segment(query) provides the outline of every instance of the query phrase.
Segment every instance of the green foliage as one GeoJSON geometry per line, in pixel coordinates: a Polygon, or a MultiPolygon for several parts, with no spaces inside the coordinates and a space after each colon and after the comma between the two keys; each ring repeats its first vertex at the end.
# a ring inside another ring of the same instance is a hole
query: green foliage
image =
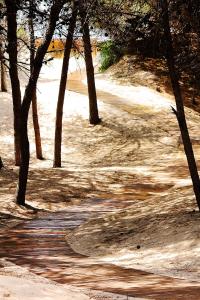
{"type": "Polygon", "coordinates": [[[136,1],[134,2],[133,3],[131,9],[132,12],[140,14],[139,13],[142,15],[146,15],[144,14],[149,13],[151,12],[151,8],[150,4],[144,1],[145,2],[136,1]]]}
{"type": "Polygon", "coordinates": [[[20,26],[17,28],[17,37],[22,39],[26,37],[27,39],[28,34],[25,29],[24,27],[20,26]]]}
{"type": "Polygon", "coordinates": [[[107,42],[103,42],[99,45],[101,60],[101,65],[99,69],[100,71],[104,71],[110,67],[112,65],[117,62],[118,62],[122,55],[122,51],[120,47],[116,45],[113,41],[105,41],[107,42]]]}

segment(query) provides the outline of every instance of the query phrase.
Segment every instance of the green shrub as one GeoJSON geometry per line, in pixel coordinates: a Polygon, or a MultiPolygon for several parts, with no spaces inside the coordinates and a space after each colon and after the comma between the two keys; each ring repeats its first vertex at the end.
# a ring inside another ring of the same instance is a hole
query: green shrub
{"type": "Polygon", "coordinates": [[[107,69],[112,65],[117,62],[118,62],[122,55],[122,52],[119,46],[117,46],[114,42],[110,41],[105,41],[107,42],[103,42],[99,45],[100,53],[100,66],[99,70],[101,71],[105,71],[107,69]]]}

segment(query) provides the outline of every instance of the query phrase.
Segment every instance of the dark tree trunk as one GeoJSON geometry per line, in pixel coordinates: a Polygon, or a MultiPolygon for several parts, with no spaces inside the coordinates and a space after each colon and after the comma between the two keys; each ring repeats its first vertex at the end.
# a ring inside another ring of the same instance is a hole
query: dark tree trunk
{"type": "MultiPolygon", "coordinates": [[[[1,74],[0,72],[1,80],[1,91],[3,92],[7,92],[7,79],[5,67],[4,48],[5,50],[5,39],[1,33],[0,38],[0,64],[1,74]]],[[[5,17],[1,18],[0,19],[0,25],[4,27],[6,23],[5,17]]]]}
{"type": "Polygon", "coordinates": [[[175,65],[173,45],[171,33],[170,28],[168,8],[168,0],[160,0],[162,9],[162,13],[164,32],[165,36],[166,48],[166,56],[172,85],[175,98],[177,111],[175,112],[176,114],[180,130],[183,143],[186,156],[193,185],[193,187],[198,207],[200,208],[200,181],[197,168],[195,159],[191,142],[187,126],[185,115],[182,95],[175,65]]]}
{"type": "Polygon", "coordinates": [[[4,61],[2,58],[1,63],[1,91],[3,92],[7,92],[7,86],[6,73],[5,68],[4,61]]]}
{"type": "Polygon", "coordinates": [[[35,91],[39,75],[42,65],[44,57],[47,51],[51,41],[56,25],[57,19],[58,21],[59,14],[65,1],[59,1],[55,1],[51,9],[48,28],[43,42],[37,51],[35,57],[32,70],[28,84],[26,87],[21,110],[21,130],[20,135],[21,157],[21,163],[20,167],[19,174],[18,186],[16,196],[16,202],[20,205],[25,205],[25,199],[27,182],[28,176],[29,162],[30,156],[28,134],[28,130],[27,126],[28,116],[29,111],[31,102],[35,91]]]}
{"type": "Polygon", "coordinates": [[[96,89],[95,84],[94,69],[92,55],[92,51],[90,38],[90,34],[88,22],[84,6],[81,0],[80,3],[80,12],[81,20],[83,35],[84,50],[87,78],[88,89],[89,101],[89,123],[95,125],[101,123],[101,119],[99,118],[97,100],[96,89]]]}
{"type": "Polygon", "coordinates": [[[2,169],[4,167],[1,157],[0,158],[0,169],[2,169]]]}
{"type": "MultiPolygon", "coordinates": [[[[36,156],[37,158],[43,160],[42,149],[41,139],[39,122],[38,118],[37,99],[37,93],[35,89],[32,100],[32,114],[33,124],[35,136],[36,156]]],[[[30,44],[30,72],[32,72],[35,55],[35,36],[33,24],[33,2],[34,1],[30,0],[29,5],[30,5],[29,14],[29,24],[30,44]]]]}
{"type": "Polygon", "coordinates": [[[10,66],[9,70],[11,82],[12,92],[13,105],[14,117],[14,137],[15,157],[15,165],[19,166],[20,164],[20,121],[21,99],[21,95],[19,79],[18,75],[17,58],[17,24],[16,17],[17,9],[16,0],[5,0],[5,2],[7,10],[7,24],[8,28],[7,32],[8,46],[9,60],[10,66]]]}
{"type": "Polygon", "coordinates": [[[70,54],[72,46],[73,41],[73,37],[76,24],[77,12],[77,8],[75,4],[73,10],[68,30],[68,33],[65,46],[63,62],[61,74],[60,84],[59,91],[57,106],[56,117],[55,133],[54,150],[54,160],[53,167],[61,167],[61,155],[62,133],[62,128],[63,108],[65,95],[69,64],[70,54]]]}
{"type": "Polygon", "coordinates": [[[6,77],[5,64],[4,66],[5,62],[3,54],[2,45],[1,40],[0,42],[0,62],[1,76],[0,74],[1,78],[1,92],[7,92],[7,82],[6,77]]]}
{"type": "Polygon", "coordinates": [[[33,94],[32,101],[32,116],[34,128],[35,137],[36,155],[37,159],[43,160],[42,149],[41,137],[40,133],[40,129],[38,117],[37,100],[37,98],[36,89],[33,94]]]}

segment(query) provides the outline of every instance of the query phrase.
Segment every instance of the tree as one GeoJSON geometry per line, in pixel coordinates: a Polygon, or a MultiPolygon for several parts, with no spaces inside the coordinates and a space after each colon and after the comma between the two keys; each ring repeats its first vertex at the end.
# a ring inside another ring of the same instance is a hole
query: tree
{"type": "Polygon", "coordinates": [[[174,54],[173,44],[171,32],[170,28],[169,13],[169,8],[167,0],[160,0],[161,11],[162,15],[162,20],[164,32],[165,41],[166,45],[166,54],[165,54],[167,61],[170,76],[176,103],[176,110],[174,110],[177,118],[180,130],[183,143],[186,156],[191,177],[194,191],[198,207],[200,210],[200,181],[197,168],[195,159],[191,142],[187,126],[185,115],[183,102],[183,98],[181,92],[179,81],[175,65],[174,54]]]}
{"type": "Polygon", "coordinates": [[[65,95],[69,64],[70,54],[72,46],[73,41],[73,37],[76,24],[77,14],[77,9],[78,9],[76,0],[75,2],[74,0],[72,14],[69,23],[68,32],[65,45],[64,55],[62,68],[61,75],[59,91],[57,106],[56,115],[55,135],[54,146],[54,160],[53,167],[61,167],[61,154],[62,132],[62,128],[63,108],[65,95]]]}
{"type": "Polygon", "coordinates": [[[7,82],[6,77],[5,62],[3,54],[3,49],[1,41],[0,44],[0,62],[1,76],[0,74],[1,80],[1,92],[7,92],[7,82]]]}
{"type": "Polygon", "coordinates": [[[14,137],[15,159],[15,165],[18,166],[20,165],[20,134],[21,122],[20,118],[21,106],[21,94],[19,78],[18,73],[18,67],[17,63],[18,61],[17,57],[18,53],[17,48],[17,0],[5,0],[5,3],[7,11],[7,32],[8,48],[7,46],[9,57],[9,66],[10,64],[9,70],[11,82],[12,92],[13,105],[14,117],[14,137]]]}
{"type": "MultiPolygon", "coordinates": [[[[20,166],[19,173],[18,185],[16,195],[16,202],[20,205],[25,205],[25,199],[27,183],[29,166],[30,152],[29,148],[28,129],[28,115],[30,107],[31,102],[36,88],[38,79],[45,55],[47,51],[53,35],[59,16],[61,10],[63,6],[65,1],[53,1],[50,11],[49,19],[47,28],[46,33],[44,39],[42,43],[38,49],[35,55],[33,66],[25,91],[21,107],[20,116],[20,146],[21,162],[20,166]]],[[[16,21],[16,1],[10,0],[6,0],[6,5],[8,17],[8,32],[10,32],[9,38],[13,33],[13,29],[12,25],[14,25],[14,36],[15,38],[17,22],[16,21]]],[[[13,84],[12,88],[15,88],[15,85],[13,84]]],[[[11,80],[13,75],[11,72],[11,80]]],[[[18,80],[18,76],[16,79],[18,80]]]]}
{"type": "Polygon", "coordinates": [[[3,2],[4,1],[0,0],[0,73],[1,87],[1,91],[3,92],[7,92],[7,82],[6,78],[5,61],[4,53],[5,51],[5,38],[3,33],[4,31],[5,20],[4,11],[3,2]]]}
{"type": "Polygon", "coordinates": [[[87,78],[88,89],[89,101],[89,120],[90,124],[95,125],[100,123],[101,119],[99,118],[97,100],[96,89],[95,85],[94,70],[92,55],[91,43],[90,38],[90,33],[88,21],[87,11],[87,7],[85,7],[85,3],[81,0],[80,0],[79,5],[80,15],[81,19],[81,23],[83,35],[84,51],[86,68],[87,78]]]}
{"type": "MultiPolygon", "coordinates": [[[[32,115],[34,130],[35,136],[36,156],[39,159],[43,159],[42,150],[41,138],[40,133],[40,129],[38,117],[37,100],[37,94],[36,89],[34,90],[32,101],[32,115]]],[[[30,45],[30,72],[34,71],[33,70],[34,61],[35,55],[35,34],[33,21],[34,9],[34,2],[35,1],[31,0],[29,2],[29,12],[28,21],[29,25],[30,45]]]]}

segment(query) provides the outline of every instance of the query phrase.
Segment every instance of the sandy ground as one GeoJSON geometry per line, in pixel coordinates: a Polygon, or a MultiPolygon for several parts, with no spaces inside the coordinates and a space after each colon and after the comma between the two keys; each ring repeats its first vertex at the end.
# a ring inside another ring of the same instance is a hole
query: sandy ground
{"type": "Polygon", "coordinates": [[[7,299],[14,300],[28,300],[26,299],[35,300],[41,299],[48,300],[54,299],[59,300],[65,299],[74,300],[87,300],[92,298],[85,294],[77,288],[64,285],[60,285],[43,278],[44,277],[37,276],[29,272],[24,268],[18,267],[10,263],[5,262],[0,260],[4,268],[0,268],[0,299],[3,300],[7,299]]]}
{"type": "MultiPolygon", "coordinates": [[[[138,85],[121,85],[110,80],[108,75],[97,74],[97,84],[100,115],[103,121],[99,126],[92,127],[88,123],[88,106],[87,91],[84,84],[80,82],[80,77],[73,73],[68,87],[64,109],[64,121],[62,157],[63,169],[52,169],[55,112],[58,88],[58,80],[57,75],[60,69],[60,62],[56,60],[53,64],[43,68],[38,89],[38,99],[43,149],[45,160],[36,161],[33,134],[30,128],[31,162],[27,198],[29,204],[36,208],[48,211],[57,211],[90,198],[129,199],[135,204],[128,210],[89,221],[69,235],[68,240],[74,250],[87,255],[97,256],[97,260],[119,265],[187,279],[199,280],[199,242],[200,222],[188,174],[186,162],[182,147],[178,148],[177,143],[179,134],[176,120],[169,105],[174,105],[172,97],[138,85]]],[[[5,226],[11,226],[25,219],[36,217],[37,213],[16,206],[13,201],[17,179],[17,168],[13,167],[13,142],[11,93],[1,93],[0,130],[1,156],[6,167],[0,171],[0,230],[4,232],[5,226]]],[[[67,298],[60,296],[61,287],[55,289],[51,282],[47,284],[48,293],[44,284],[25,277],[19,279],[15,270],[11,276],[1,277],[0,289],[3,299],[9,294],[10,299],[39,299],[29,290],[26,298],[22,298],[17,286],[20,280],[26,290],[31,286],[35,286],[34,293],[44,293],[44,299],[52,299],[57,295],[57,299],[77,299],[73,293],[67,298]]],[[[186,109],[189,126],[192,136],[199,138],[199,115],[190,109],[186,109]]],[[[199,145],[194,149],[198,162],[200,157],[199,145]]],[[[73,61],[71,68],[72,73],[76,67],[73,61]]],[[[80,300],[90,297],[80,295],[80,300]]]]}
{"type": "MultiPolygon", "coordinates": [[[[52,281],[41,276],[36,275],[32,273],[25,268],[16,265],[3,259],[0,259],[0,299],[3,300],[40,300],[38,299],[50,300],[54,299],[59,300],[98,300],[96,299],[105,300],[124,300],[124,296],[118,295],[81,288],[79,288],[65,284],[59,284],[52,281]]],[[[135,300],[142,300],[146,298],[142,298],[134,297],[135,300]]],[[[130,300],[134,299],[129,297],[130,300]]]]}

